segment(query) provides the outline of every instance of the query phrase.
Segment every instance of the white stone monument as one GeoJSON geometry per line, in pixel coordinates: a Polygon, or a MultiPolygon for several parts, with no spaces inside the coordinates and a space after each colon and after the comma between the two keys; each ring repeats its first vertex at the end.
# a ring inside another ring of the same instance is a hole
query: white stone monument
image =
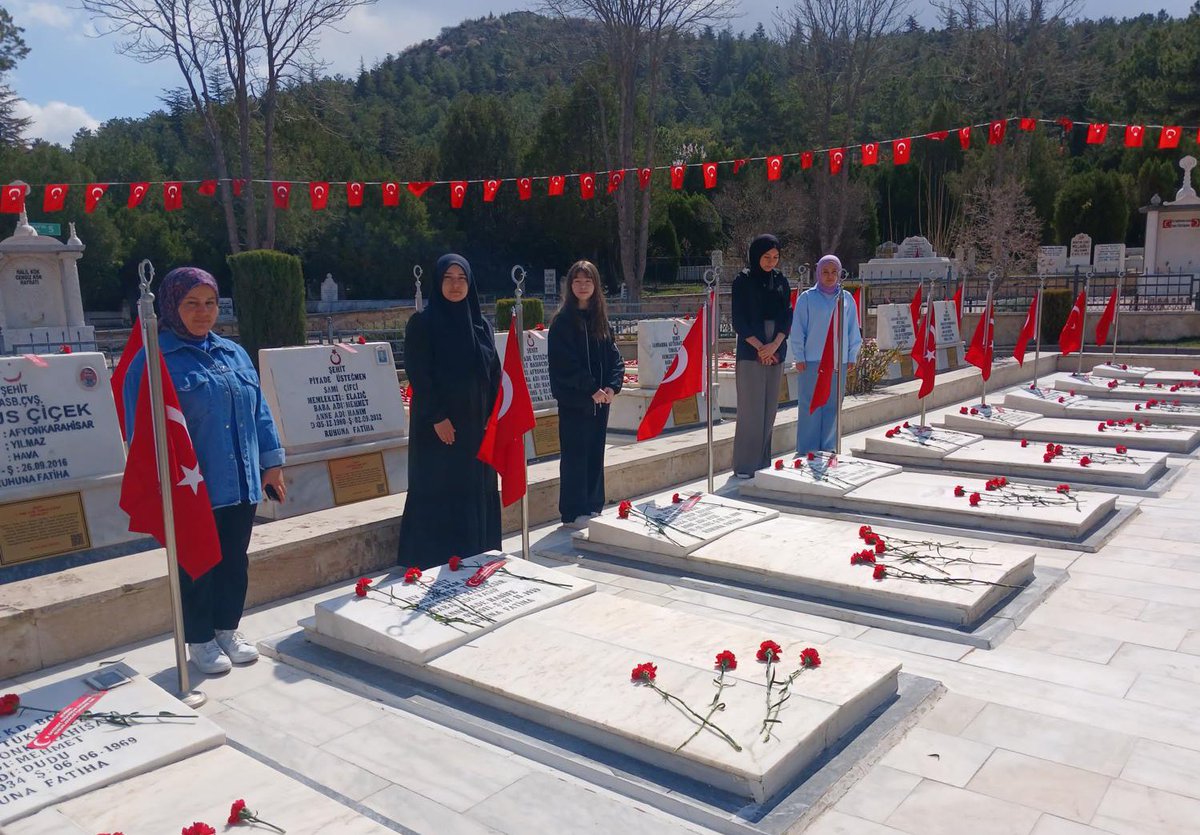
{"type": "MultiPolygon", "coordinates": [[[[624,387],[615,399],[610,412],[610,429],[619,432],[635,432],[646,412],[658,387],[679,350],[695,320],[674,318],[638,321],[638,385],[624,387]]],[[[674,403],[665,429],[703,426],[707,418],[707,401],[703,393],[674,403]]],[[[719,418],[720,400],[719,382],[716,386],[717,397],[714,421],[719,418]]]]}
{"type": "Polygon", "coordinates": [[[1126,246],[1122,243],[1114,244],[1099,244],[1094,247],[1093,270],[1097,273],[1111,273],[1124,274],[1126,266],[1126,246]]]}
{"type": "MultiPolygon", "coordinates": [[[[528,329],[524,331],[523,366],[527,384],[535,412],[535,429],[525,437],[527,458],[536,458],[554,455],[559,453],[558,422],[558,408],[550,387],[548,360],[548,329],[528,329]]],[[[504,330],[495,334],[496,350],[502,363],[505,355],[508,332],[504,330]]]]}
{"type": "Polygon", "coordinates": [[[287,455],[285,477],[288,487],[287,502],[280,504],[265,499],[259,506],[259,515],[276,520],[312,511],[401,492],[407,489],[407,423],[389,343],[369,343],[354,346],[344,344],[265,349],[258,353],[263,391],[271,408],[287,455]]]}
{"type": "Polygon", "coordinates": [[[1067,266],[1068,250],[1067,246],[1041,246],[1038,248],[1037,265],[1038,275],[1050,274],[1066,270],[1067,266]]]}
{"type": "MultiPolygon", "coordinates": [[[[1193,156],[1186,156],[1178,163],[1184,172],[1182,185],[1173,201],[1148,206],[1140,210],[1146,215],[1144,266],[1146,273],[1200,273],[1200,199],[1192,183],[1192,174],[1197,162],[1193,156]]],[[[1143,291],[1139,280],[1139,293],[1143,291]]]]}
{"type": "Polygon", "coordinates": [[[128,533],[128,517],[118,506],[125,456],[104,356],[98,352],[0,358],[0,564],[4,566],[126,541],[139,536],[128,533]]]}
{"type": "Polygon", "coordinates": [[[326,277],[320,286],[320,298],[321,302],[335,302],[339,300],[339,290],[337,282],[333,279],[332,274],[327,273],[326,277]]]}
{"type": "Polygon", "coordinates": [[[948,276],[954,279],[957,275],[957,267],[951,259],[937,255],[929,241],[925,237],[915,236],[904,239],[892,256],[885,253],[872,259],[860,267],[860,278],[867,282],[895,279],[924,279],[935,273],[940,278],[948,276]]]}
{"type": "Polygon", "coordinates": [[[1085,233],[1080,233],[1071,238],[1068,259],[1068,266],[1090,267],[1092,260],[1092,238],[1085,233]]]}
{"type": "Polygon", "coordinates": [[[678,351],[692,324],[691,320],[675,318],[669,319],[646,320],[638,322],[638,386],[643,389],[656,389],[678,351]]]}
{"type": "Polygon", "coordinates": [[[959,327],[958,316],[953,300],[940,300],[934,302],[934,315],[936,324],[937,370],[957,369],[966,360],[959,327]]]}
{"type": "Polygon", "coordinates": [[[96,349],[94,328],[85,324],[77,265],[85,247],[76,235],[72,223],[70,239],[65,244],[53,237],[39,236],[22,211],[14,235],[0,242],[0,354],[27,354],[50,353],[67,343],[75,351],[92,351],[96,349]]]}

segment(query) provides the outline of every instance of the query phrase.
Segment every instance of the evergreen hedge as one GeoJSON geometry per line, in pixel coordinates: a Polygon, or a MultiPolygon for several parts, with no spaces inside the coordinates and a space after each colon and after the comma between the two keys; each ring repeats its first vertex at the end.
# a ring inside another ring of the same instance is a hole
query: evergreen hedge
{"type": "Polygon", "coordinates": [[[227,260],[233,275],[233,294],[241,344],[257,367],[259,349],[301,345],[306,344],[305,290],[300,258],[273,250],[255,250],[228,256],[227,260]]]}
{"type": "MultiPolygon", "coordinates": [[[[522,297],[522,323],[524,328],[529,329],[545,322],[545,317],[543,300],[536,297],[522,297]]],[[[497,331],[507,331],[515,303],[515,298],[503,298],[496,301],[495,323],[497,331]]]]}
{"type": "Polygon", "coordinates": [[[1070,289],[1046,289],[1043,294],[1040,329],[1043,344],[1057,345],[1060,334],[1065,325],[1074,301],[1074,295],[1070,289]]]}

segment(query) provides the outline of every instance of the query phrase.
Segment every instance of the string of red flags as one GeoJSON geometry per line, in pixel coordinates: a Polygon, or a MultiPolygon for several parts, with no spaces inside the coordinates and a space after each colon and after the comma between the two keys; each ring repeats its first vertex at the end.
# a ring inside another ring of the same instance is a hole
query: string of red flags
{"type": "Polygon", "coordinates": [[[0,212],[17,214],[25,210],[27,199],[35,188],[42,192],[41,211],[48,214],[65,210],[68,198],[82,190],[85,213],[92,213],[104,199],[114,200],[113,187],[119,188],[128,209],[140,207],[152,191],[160,192],[164,211],[181,210],[187,190],[204,197],[214,197],[223,186],[228,186],[234,197],[241,197],[247,186],[268,188],[274,207],[284,211],[293,207],[293,190],[307,191],[308,207],[315,211],[327,209],[336,192],[343,193],[347,207],[363,207],[368,190],[377,193],[381,206],[397,207],[403,190],[420,199],[432,189],[446,187],[451,208],[461,209],[473,193],[481,193],[483,203],[493,203],[502,190],[515,188],[520,201],[531,200],[536,190],[551,198],[567,195],[569,182],[582,200],[593,200],[599,191],[610,196],[624,186],[627,176],[645,191],[656,175],[666,175],[673,190],[683,189],[689,170],[699,170],[705,189],[715,189],[723,172],[737,176],[760,163],[768,181],[780,181],[788,167],[798,164],[801,171],[814,170],[822,159],[829,175],[838,175],[856,158],[862,167],[876,166],[890,158],[892,165],[910,164],[914,143],[957,141],[961,149],[969,149],[975,136],[981,133],[986,145],[1003,145],[1012,125],[1020,132],[1033,132],[1041,125],[1060,127],[1068,136],[1078,127],[1085,127],[1087,145],[1104,145],[1113,133],[1120,133],[1125,148],[1142,148],[1154,133],[1158,150],[1176,149],[1188,134],[1200,144],[1200,129],[1194,126],[1081,122],[1066,118],[1007,117],[977,124],[852,145],[721,160],[612,170],[500,178],[418,181],[331,180],[323,181],[244,179],[24,184],[15,182],[0,188],[0,212]]]}

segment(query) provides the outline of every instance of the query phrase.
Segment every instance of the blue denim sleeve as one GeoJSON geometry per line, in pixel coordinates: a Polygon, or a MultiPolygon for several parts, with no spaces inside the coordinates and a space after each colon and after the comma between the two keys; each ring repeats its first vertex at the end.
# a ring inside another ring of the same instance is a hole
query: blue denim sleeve
{"type": "MultiPolygon", "coordinates": [[[[260,382],[255,371],[255,382],[253,394],[255,406],[254,420],[259,450],[259,466],[261,470],[282,466],[285,460],[285,452],[281,444],[271,410],[263,394],[260,382]]],[[[247,369],[253,371],[253,366],[248,355],[241,346],[237,345],[237,350],[247,369]]]]}
{"type": "Polygon", "coordinates": [[[141,381],[145,370],[146,358],[144,350],[137,354],[131,362],[123,382],[123,405],[126,433],[126,441],[131,443],[134,433],[138,398],[141,381]]]}

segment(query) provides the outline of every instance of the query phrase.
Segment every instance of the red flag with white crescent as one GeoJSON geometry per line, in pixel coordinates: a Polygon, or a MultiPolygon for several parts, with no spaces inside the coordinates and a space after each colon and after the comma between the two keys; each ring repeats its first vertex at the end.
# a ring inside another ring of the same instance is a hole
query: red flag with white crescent
{"type": "Polygon", "coordinates": [[[801,153],[800,157],[802,170],[808,170],[812,168],[814,160],[813,152],[809,151],[806,151],[801,153]]]}
{"type": "Polygon", "coordinates": [[[594,198],[595,192],[595,186],[596,174],[588,172],[580,175],[579,183],[580,195],[583,200],[589,200],[594,198]]]}
{"type": "Polygon", "coordinates": [[[625,170],[608,171],[607,182],[607,194],[611,194],[617,190],[623,182],[625,174],[625,170]]]}
{"type": "Polygon", "coordinates": [[[640,167],[637,172],[638,178],[639,188],[643,190],[649,186],[652,176],[652,169],[649,167],[640,167]]]}
{"type": "Polygon", "coordinates": [[[916,292],[910,303],[910,317],[915,334],[918,330],[918,324],[920,320],[922,299],[922,292],[921,285],[918,285],[916,292]]]}
{"type": "Polygon", "coordinates": [[[123,398],[124,390],[124,382],[130,365],[135,357],[142,351],[143,345],[142,331],[139,318],[135,318],[130,336],[112,373],[110,381],[115,403],[118,420],[123,439],[128,442],[129,438],[125,424],[125,411],[123,398]]]}
{"type": "Polygon", "coordinates": [[[1178,126],[1167,126],[1162,128],[1159,139],[1158,149],[1174,149],[1178,147],[1181,136],[1181,128],[1178,126]]]}
{"type": "Polygon", "coordinates": [[[657,389],[638,428],[637,440],[641,441],[657,436],[664,428],[674,402],[703,392],[706,356],[705,327],[706,308],[702,306],[698,312],[667,372],[657,389]]]}
{"type": "Polygon", "coordinates": [[[519,199],[523,201],[531,199],[532,193],[532,179],[529,177],[520,177],[517,181],[519,199]]]}
{"type": "Polygon", "coordinates": [[[828,154],[829,169],[830,175],[836,175],[840,173],[842,169],[845,157],[845,148],[835,148],[830,150],[828,154]]]}
{"type": "Polygon", "coordinates": [[[490,178],[485,180],[484,185],[484,202],[493,202],[500,187],[502,182],[500,179],[490,178]]]}
{"type": "Polygon", "coordinates": [[[107,190],[109,184],[94,183],[90,183],[86,186],[85,195],[85,213],[91,213],[95,210],[96,206],[107,190]]]}
{"type": "Polygon", "coordinates": [[[732,164],[733,172],[734,176],[738,174],[742,168],[746,166],[748,162],[748,158],[740,158],[734,160],[732,164]]]}
{"type": "Polygon", "coordinates": [[[6,213],[19,214],[25,209],[25,198],[28,186],[24,185],[5,185],[0,193],[0,212],[6,213]]]}
{"type": "Polygon", "coordinates": [[[682,189],[687,166],[680,164],[670,166],[670,177],[672,189],[677,190],[682,189]]]}
{"type": "Polygon", "coordinates": [[[893,164],[897,165],[910,163],[912,142],[911,138],[896,139],[892,144],[893,158],[893,164]]]}
{"type": "Polygon", "coordinates": [[[924,398],[933,390],[936,380],[937,362],[936,329],[932,300],[926,306],[925,316],[921,327],[917,332],[911,356],[914,360],[916,377],[922,381],[918,393],[918,399],[924,398]]]}
{"type": "Polygon", "coordinates": [[[329,195],[329,182],[309,182],[310,205],[313,210],[323,210],[327,208],[329,195]]]}
{"type": "Polygon", "coordinates": [[[501,477],[501,499],[504,506],[511,505],[526,493],[524,435],[535,428],[535,417],[520,356],[520,338],[514,318],[510,323],[502,368],[501,384],[477,455],[478,459],[492,466],[501,477]]]}
{"type": "Polygon", "coordinates": [[[835,338],[835,330],[834,326],[836,315],[831,315],[811,400],[809,410],[810,416],[828,402],[831,391],[834,368],[835,338]]]}
{"type": "Polygon", "coordinates": [[[865,166],[872,166],[878,164],[879,152],[879,143],[875,142],[868,142],[861,145],[862,164],[865,166]]]}
{"type": "Polygon", "coordinates": [[[1005,136],[1007,120],[992,120],[989,125],[988,144],[995,145],[1002,144],[1005,136]]]}
{"type": "Polygon", "coordinates": [[[386,207],[395,207],[399,205],[400,185],[398,181],[386,181],[381,184],[382,205],[386,207]]]}
{"type": "Polygon", "coordinates": [[[1096,341],[1098,346],[1104,346],[1108,340],[1109,330],[1115,319],[1119,297],[1119,284],[1113,290],[1106,305],[1105,309],[1098,322],[1096,327],[1095,334],[1096,341]]]}
{"type": "Polygon", "coordinates": [[[702,167],[703,178],[706,189],[710,189],[715,187],[717,183],[718,168],[716,162],[705,162],[702,167]]]}
{"type": "Polygon", "coordinates": [[[778,181],[781,177],[783,160],[781,155],[768,156],[766,161],[767,171],[767,179],[770,181],[778,181]]]}
{"type": "Polygon", "coordinates": [[[548,188],[548,196],[563,196],[565,188],[565,175],[553,175],[549,177],[548,188]]]}
{"type": "Polygon", "coordinates": [[[985,381],[989,379],[991,374],[994,352],[994,313],[992,304],[988,306],[978,321],[970,344],[966,352],[965,358],[968,363],[979,368],[985,381]]]}
{"type": "Polygon", "coordinates": [[[1024,132],[1030,132],[1036,130],[1037,120],[1032,117],[1021,117],[1019,121],[1019,129],[1024,132]]]}
{"type": "Polygon", "coordinates": [[[364,184],[360,181],[351,181],[346,183],[346,191],[347,205],[350,207],[361,207],[363,203],[363,194],[364,184]]]}
{"type": "Polygon", "coordinates": [[[1059,345],[1061,353],[1065,356],[1081,350],[1083,339],[1084,312],[1086,308],[1086,291],[1081,291],[1060,334],[1059,345]]]}
{"type": "Polygon", "coordinates": [[[969,150],[971,138],[971,126],[965,126],[960,128],[956,132],[960,143],[960,147],[964,150],[969,150]]]}
{"type": "Polygon", "coordinates": [[[1089,123],[1087,131],[1086,144],[1103,144],[1106,140],[1109,127],[1108,123],[1089,123]]]}
{"type": "Polygon", "coordinates": [[[43,212],[53,212],[63,210],[69,189],[69,184],[61,183],[55,184],[48,184],[45,188],[43,199],[43,212]]]}
{"type": "Polygon", "coordinates": [[[1125,147],[1142,147],[1144,138],[1144,125],[1127,125],[1125,129],[1124,140],[1125,147]]]}
{"type": "Polygon", "coordinates": [[[272,183],[272,187],[273,201],[275,208],[282,210],[288,209],[290,198],[291,182],[277,181],[272,183]]]}
{"type": "Polygon", "coordinates": [[[183,204],[182,197],[182,182],[163,182],[163,200],[165,211],[175,211],[181,209],[183,204]]]}
{"type": "Polygon", "coordinates": [[[1026,349],[1029,342],[1035,335],[1036,317],[1038,294],[1035,289],[1028,311],[1027,315],[1017,339],[1013,356],[1022,367],[1026,349]]]}
{"type": "Polygon", "coordinates": [[[452,208],[459,209],[463,207],[467,189],[467,181],[452,181],[450,184],[450,203],[452,208]]]}
{"type": "Polygon", "coordinates": [[[149,184],[148,182],[135,182],[130,184],[127,202],[127,208],[134,208],[140,205],[147,193],[149,184]]]}

